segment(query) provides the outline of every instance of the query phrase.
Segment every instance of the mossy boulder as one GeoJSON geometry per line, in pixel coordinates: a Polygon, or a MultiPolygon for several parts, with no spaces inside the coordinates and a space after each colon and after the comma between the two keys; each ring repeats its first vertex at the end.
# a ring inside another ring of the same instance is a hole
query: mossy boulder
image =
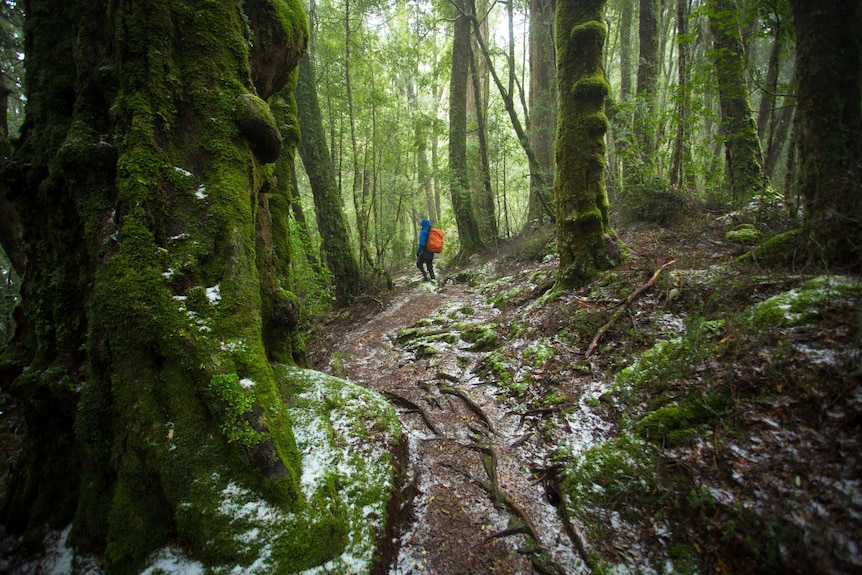
{"type": "Polygon", "coordinates": [[[156,572],[167,563],[185,564],[194,572],[242,572],[247,574],[294,573],[326,565],[326,572],[369,574],[379,560],[376,543],[389,529],[388,505],[395,492],[397,462],[394,455],[401,440],[400,424],[392,406],[377,394],[346,381],[318,372],[285,365],[275,367],[277,386],[290,404],[289,411],[297,444],[302,455],[302,497],[308,504],[296,512],[290,512],[261,498],[255,490],[231,477],[227,470],[193,478],[188,505],[179,507],[177,521],[185,533],[206,532],[212,535],[196,545],[196,558],[179,557],[176,548],[164,547],[148,558],[149,572],[156,572]]]}
{"type": "Polygon", "coordinates": [[[726,241],[734,243],[750,245],[756,244],[762,240],[762,233],[750,224],[745,224],[734,230],[728,231],[725,235],[726,241]]]}

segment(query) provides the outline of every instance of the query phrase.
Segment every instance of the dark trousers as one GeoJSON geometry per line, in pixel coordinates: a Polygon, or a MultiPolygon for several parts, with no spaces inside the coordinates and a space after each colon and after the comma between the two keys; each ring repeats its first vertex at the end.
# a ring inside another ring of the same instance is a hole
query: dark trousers
{"type": "Polygon", "coordinates": [[[423,278],[427,280],[430,275],[430,279],[435,279],[435,276],[433,266],[433,260],[429,259],[419,256],[417,259],[417,265],[418,269],[422,272],[423,278]],[[427,267],[427,273],[425,272],[427,267]]]}

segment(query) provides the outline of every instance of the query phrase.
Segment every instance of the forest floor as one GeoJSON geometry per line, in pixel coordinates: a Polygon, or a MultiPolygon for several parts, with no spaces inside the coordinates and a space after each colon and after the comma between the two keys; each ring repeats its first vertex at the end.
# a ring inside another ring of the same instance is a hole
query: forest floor
{"type": "MultiPolygon", "coordinates": [[[[621,238],[631,252],[623,263],[583,289],[559,293],[552,289],[558,261],[549,246],[551,230],[534,230],[449,269],[438,264],[437,283],[424,283],[412,266],[394,275],[394,288],[315,321],[306,340],[311,367],[352,381],[384,395],[397,409],[410,456],[400,490],[396,537],[379,543],[386,562],[376,573],[394,575],[645,573],[862,573],[862,463],[859,427],[862,423],[860,278],[843,276],[827,282],[832,287],[807,303],[783,298],[806,293],[814,274],[762,269],[757,261],[736,261],[749,248],[727,241],[725,233],[739,224],[731,217],[708,217],[670,227],[636,225],[621,227],[621,238]]],[[[8,404],[0,402],[0,479],[14,459],[18,422],[8,404]]],[[[19,574],[30,572],[7,557],[0,564],[19,574]]],[[[7,537],[0,541],[0,557],[15,551],[7,537]]]]}
{"type": "Polygon", "coordinates": [[[396,555],[388,568],[389,575],[546,574],[602,572],[769,572],[850,573],[862,570],[862,496],[858,428],[861,422],[859,278],[851,278],[856,295],[832,300],[816,313],[814,326],[764,327],[760,338],[742,324],[745,310],[811,280],[810,274],[765,271],[755,262],[737,263],[746,246],[726,242],[725,232],[737,226],[732,217],[701,220],[667,229],[648,225],[629,227],[620,237],[632,252],[624,263],[580,291],[552,294],[557,256],[542,254],[549,233],[537,231],[454,268],[438,270],[437,283],[423,283],[413,268],[395,278],[395,289],[380,297],[367,298],[317,324],[307,345],[312,366],[385,394],[398,410],[410,452],[396,555]],[[639,395],[615,384],[621,372],[662,342],[686,342],[701,333],[706,345],[676,344],[666,366],[649,364],[656,374],[639,395]]]}

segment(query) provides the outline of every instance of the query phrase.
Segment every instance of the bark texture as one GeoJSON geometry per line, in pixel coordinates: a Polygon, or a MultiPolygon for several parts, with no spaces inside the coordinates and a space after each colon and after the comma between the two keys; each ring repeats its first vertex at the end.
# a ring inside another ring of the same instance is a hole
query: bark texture
{"type": "Polygon", "coordinates": [[[452,71],[450,78],[449,123],[449,148],[450,194],[461,246],[461,255],[468,256],[477,252],[482,246],[479,229],[471,197],[467,161],[467,86],[471,54],[470,41],[471,23],[469,17],[470,10],[467,0],[459,0],[458,5],[459,11],[453,26],[452,71]]]}
{"type": "Polygon", "coordinates": [[[817,265],[846,266],[859,270],[862,259],[862,39],[859,32],[862,27],[862,3],[858,0],[839,0],[823,3],[792,0],[797,47],[796,66],[797,96],[795,133],[797,147],[798,169],[797,184],[804,206],[804,246],[811,260],[817,265]]]}
{"type": "Polygon", "coordinates": [[[555,71],[556,60],[553,34],[554,0],[532,0],[530,16],[530,113],[529,136],[541,174],[531,174],[528,210],[528,221],[543,220],[546,212],[544,206],[551,203],[552,190],[548,184],[554,181],[554,154],[553,150],[557,115],[557,97],[555,71]]]}

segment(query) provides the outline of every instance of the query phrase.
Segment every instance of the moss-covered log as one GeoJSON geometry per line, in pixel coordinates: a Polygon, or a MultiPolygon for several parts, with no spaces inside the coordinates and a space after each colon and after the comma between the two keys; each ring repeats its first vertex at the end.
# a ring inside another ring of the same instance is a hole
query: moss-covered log
{"type": "Polygon", "coordinates": [[[25,332],[2,356],[2,374],[14,377],[11,386],[27,421],[27,441],[0,515],[5,528],[38,543],[44,530],[73,525],[69,542],[80,552],[103,556],[108,573],[138,573],[156,549],[178,542],[202,564],[246,566],[248,572],[282,573],[302,570],[338,556],[350,543],[348,512],[331,483],[312,491],[306,486],[287,401],[296,401],[298,370],[274,369],[270,361],[302,362],[302,348],[296,333],[296,298],[289,292],[288,170],[298,137],[292,95],[296,61],[305,48],[308,27],[299,0],[160,0],[107,2],[30,0],[26,7],[27,115],[21,138],[3,172],[8,200],[17,212],[27,248],[22,295],[25,332]],[[257,505],[266,518],[243,516],[243,505],[257,505]]]}
{"type": "Polygon", "coordinates": [[[559,107],[555,148],[557,170],[554,182],[557,223],[557,240],[560,259],[558,282],[562,287],[576,287],[584,284],[600,272],[615,265],[609,254],[606,238],[612,234],[608,216],[608,202],[604,184],[605,148],[604,138],[608,123],[604,111],[604,101],[610,89],[604,78],[602,52],[607,32],[603,17],[604,2],[600,0],[557,0],[555,17],[555,38],[557,50],[557,79],[559,94],[559,107]]]}

